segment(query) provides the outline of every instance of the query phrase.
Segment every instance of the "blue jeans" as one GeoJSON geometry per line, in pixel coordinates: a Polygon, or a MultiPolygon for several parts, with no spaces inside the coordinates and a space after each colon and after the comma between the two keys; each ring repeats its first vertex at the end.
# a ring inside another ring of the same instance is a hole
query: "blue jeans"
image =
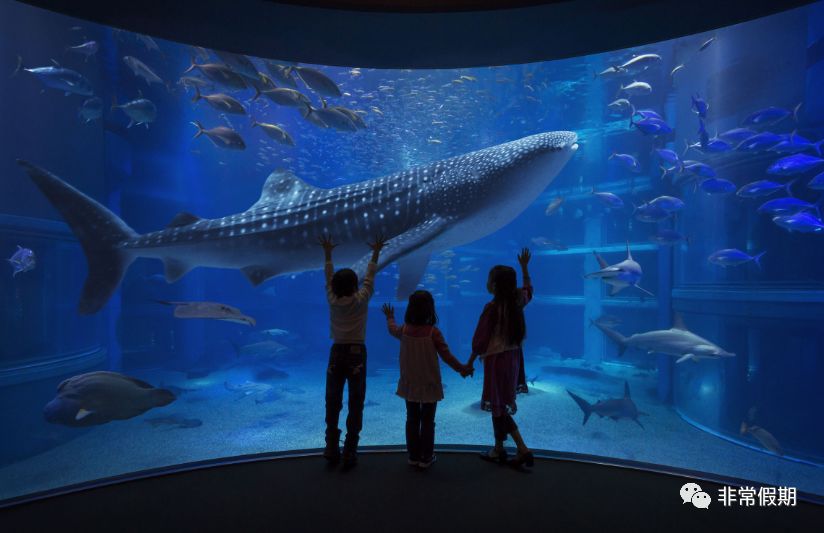
{"type": "Polygon", "coordinates": [[[348,381],[348,413],[346,421],[347,432],[344,445],[344,451],[354,451],[357,447],[361,429],[366,387],[366,347],[362,344],[332,344],[326,378],[326,434],[327,442],[330,438],[336,441],[339,437],[338,426],[340,412],[342,408],[343,392],[344,386],[348,381]]]}

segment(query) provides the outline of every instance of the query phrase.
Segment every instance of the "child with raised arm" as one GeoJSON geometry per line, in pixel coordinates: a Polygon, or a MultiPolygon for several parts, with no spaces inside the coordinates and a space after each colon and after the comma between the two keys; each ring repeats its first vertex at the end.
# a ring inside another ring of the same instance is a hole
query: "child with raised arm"
{"type": "Polygon", "coordinates": [[[396,394],[406,400],[406,439],[410,465],[425,469],[435,462],[434,445],[435,414],[437,402],[444,398],[438,356],[453,369],[464,377],[469,374],[469,368],[461,363],[453,356],[440,331],[435,325],[438,321],[433,297],[428,291],[416,290],[409,298],[403,325],[399,326],[395,323],[393,306],[384,303],[382,310],[386,316],[389,333],[400,340],[400,376],[396,394]]]}
{"type": "Polygon", "coordinates": [[[358,289],[358,276],[353,270],[345,268],[335,272],[332,261],[332,250],[337,246],[327,234],[318,239],[325,252],[325,271],[327,299],[330,307],[331,336],[333,340],[327,371],[325,400],[326,404],[326,444],[323,455],[330,462],[337,463],[341,456],[339,445],[340,432],[338,425],[342,402],[344,384],[348,382],[348,413],[346,423],[347,430],[343,450],[344,468],[354,466],[357,461],[357,447],[361,428],[366,386],[366,354],[365,338],[368,303],[373,293],[374,281],[379,255],[387,241],[380,235],[370,245],[372,253],[362,286],[358,289]]]}
{"type": "Polygon", "coordinates": [[[467,365],[471,368],[478,357],[482,358],[484,369],[484,378],[481,409],[491,412],[496,445],[487,453],[481,454],[482,459],[503,464],[507,462],[507,454],[504,448],[504,442],[510,434],[517,445],[517,456],[508,462],[515,466],[534,466],[533,454],[526,445],[512,416],[517,412],[516,394],[527,390],[524,376],[522,344],[526,331],[523,309],[531,299],[533,291],[528,271],[528,263],[531,257],[530,251],[525,247],[518,256],[523,276],[523,287],[518,289],[516,271],[509,266],[497,265],[490,270],[486,289],[493,295],[493,300],[486,304],[477,325],[472,344],[472,354],[467,365]]]}

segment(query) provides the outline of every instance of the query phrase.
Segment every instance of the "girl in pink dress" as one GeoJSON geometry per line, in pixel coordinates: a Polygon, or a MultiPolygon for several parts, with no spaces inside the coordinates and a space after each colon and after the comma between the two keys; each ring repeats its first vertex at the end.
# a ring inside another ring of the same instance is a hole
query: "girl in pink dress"
{"type": "Polygon", "coordinates": [[[533,454],[526,445],[512,416],[517,412],[516,394],[527,391],[523,361],[522,344],[526,331],[523,309],[532,298],[533,290],[527,267],[531,256],[530,251],[525,247],[518,256],[523,276],[523,287],[518,289],[516,271],[509,266],[497,265],[490,270],[486,289],[493,295],[493,300],[486,304],[477,325],[472,344],[472,354],[467,365],[471,368],[478,357],[483,360],[484,376],[481,409],[491,412],[496,445],[487,453],[481,455],[482,459],[503,464],[507,461],[507,454],[504,448],[504,442],[510,434],[518,447],[517,456],[508,462],[515,466],[534,466],[533,454]]]}
{"type": "Polygon", "coordinates": [[[396,394],[406,400],[407,415],[406,426],[406,439],[410,465],[426,469],[435,461],[434,448],[434,421],[437,402],[444,398],[438,356],[453,369],[464,377],[469,374],[469,368],[461,363],[453,356],[440,331],[436,326],[437,318],[433,296],[427,291],[419,290],[410,295],[403,325],[399,326],[395,323],[393,306],[384,303],[382,310],[386,316],[389,333],[401,340],[400,355],[400,376],[396,394]]]}

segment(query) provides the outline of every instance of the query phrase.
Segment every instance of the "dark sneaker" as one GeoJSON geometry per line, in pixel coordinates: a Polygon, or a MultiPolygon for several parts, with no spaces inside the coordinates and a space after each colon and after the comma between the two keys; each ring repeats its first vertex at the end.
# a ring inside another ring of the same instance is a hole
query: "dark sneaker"
{"type": "Polygon", "coordinates": [[[340,461],[341,455],[339,446],[340,430],[336,431],[338,432],[326,436],[326,445],[323,454],[324,458],[331,463],[336,463],[340,461]]]}
{"type": "Polygon", "coordinates": [[[343,460],[343,467],[346,469],[353,467],[357,464],[357,452],[354,450],[349,450],[345,449],[342,456],[343,460]]]}
{"type": "Polygon", "coordinates": [[[427,460],[422,461],[418,463],[418,467],[422,469],[428,469],[437,459],[436,455],[433,455],[432,457],[427,460]]]}

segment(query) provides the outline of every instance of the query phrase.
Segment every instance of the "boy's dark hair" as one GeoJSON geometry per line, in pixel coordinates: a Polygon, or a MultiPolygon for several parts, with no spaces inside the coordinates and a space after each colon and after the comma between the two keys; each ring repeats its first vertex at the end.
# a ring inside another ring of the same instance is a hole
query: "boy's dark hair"
{"type": "Polygon", "coordinates": [[[512,268],[502,265],[497,265],[490,270],[489,277],[493,293],[493,303],[498,309],[493,314],[493,332],[499,320],[503,320],[503,327],[502,331],[507,343],[511,345],[515,344],[519,345],[524,339],[526,332],[525,320],[522,306],[518,295],[516,271],[512,268]]]}
{"type": "Polygon", "coordinates": [[[332,292],[338,297],[340,298],[353,295],[358,290],[358,278],[356,273],[352,269],[344,268],[335,272],[332,278],[331,283],[332,292]]]}
{"type": "Polygon", "coordinates": [[[408,301],[408,305],[405,313],[404,322],[411,325],[434,325],[439,321],[435,309],[435,305],[433,297],[430,292],[423,290],[417,290],[410,295],[408,301]]]}

